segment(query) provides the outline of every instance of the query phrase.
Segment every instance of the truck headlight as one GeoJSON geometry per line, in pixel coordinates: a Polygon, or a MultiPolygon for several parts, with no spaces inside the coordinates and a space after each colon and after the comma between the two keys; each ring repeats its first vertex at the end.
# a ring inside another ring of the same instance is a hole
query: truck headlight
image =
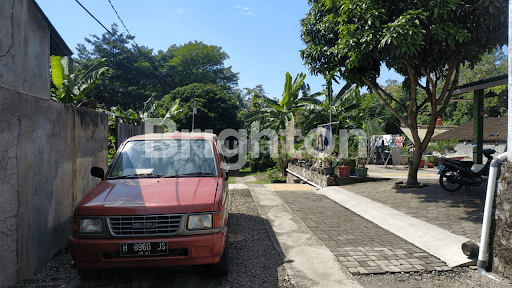
{"type": "Polygon", "coordinates": [[[189,215],[188,217],[188,221],[187,230],[197,230],[212,229],[212,223],[213,225],[212,218],[212,214],[199,214],[197,215],[189,215]]]}
{"type": "Polygon", "coordinates": [[[84,233],[103,233],[102,220],[101,218],[92,218],[90,219],[79,219],[79,232],[84,233]]]}

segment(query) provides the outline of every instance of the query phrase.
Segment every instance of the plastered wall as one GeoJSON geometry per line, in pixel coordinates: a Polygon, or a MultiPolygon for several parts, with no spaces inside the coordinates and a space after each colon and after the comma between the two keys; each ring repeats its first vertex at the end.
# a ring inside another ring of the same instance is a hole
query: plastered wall
{"type": "Polygon", "coordinates": [[[70,221],[74,207],[81,198],[98,183],[98,179],[90,176],[90,167],[95,166],[106,168],[107,162],[108,119],[106,114],[62,104],[49,100],[31,96],[0,86],[0,272],[0,287],[5,287],[31,275],[49,261],[58,250],[66,247],[71,231],[70,221]]]}

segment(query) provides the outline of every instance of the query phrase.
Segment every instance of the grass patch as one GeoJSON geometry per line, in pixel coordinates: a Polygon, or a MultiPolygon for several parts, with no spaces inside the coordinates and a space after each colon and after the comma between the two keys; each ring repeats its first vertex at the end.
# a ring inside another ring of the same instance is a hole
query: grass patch
{"type": "Polygon", "coordinates": [[[270,184],[270,182],[269,181],[265,179],[263,179],[259,180],[250,182],[246,182],[246,183],[251,184],[270,184]]]}
{"type": "MultiPolygon", "coordinates": [[[[243,168],[239,170],[239,176],[237,177],[230,177],[228,181],[229,184],[235,184],[235,178],[250,176],[254,176],[255,177],[260,175],[264,175],[266,172],[267,171],[263,171],[251,172],[250,166],[246,168],[243,168]]],[[[246,182],[246,183],[257,184],[266,184],[271,183],[266,180],[267,179],[261,179],[263,180],[259,180],[250,182],[246,182]]]]}

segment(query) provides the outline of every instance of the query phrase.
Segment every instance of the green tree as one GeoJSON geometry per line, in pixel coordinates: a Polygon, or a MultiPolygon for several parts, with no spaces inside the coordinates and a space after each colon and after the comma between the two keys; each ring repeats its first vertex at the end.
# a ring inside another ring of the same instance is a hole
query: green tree
{"type": "MultiPolygon", "coordinates": [[[[235,129],[240,129],[240,123],[237,118],[237,114],[240,108],[238,104],[235,96],[229,93],[221,86],[213,84],[199,84],[195,83],[184,87],[177,88],[163,98],[160,102],[165,111],[169,111],[174,105],[176,100],[180,99],[180,106],[183,111],[183,115],[175,121],[179,130],[192,128],[192,117],[194,102],[197,110],[194,121],[194,129],[213,129],[216,134],[220,133],[222,130],[230,128],[235,129]]],[[[164,117],[163,113],[159,117],[164,117]]]]}
{"type": "MultiPolygon", "coordinates": [[[[507,57],[502,49],[497,48],[490,53],[485,53],[480,61],[473,66],[467,63],[461,68],[459,85],[470,83],[483,79],[508,73],[507,72],[507,57]]],[[[443,119],[443,124],[457,126],[472,120],[473,112],[473,100],[468,101],[454,102],[450,103],[442,117],[443,119]]],[[[499,107],[506,107],[506,98],[491,97],[484,99],[484,111],[488,111],[491,117],[503,116],[506,111],[499,111],[499,107]]],[[[485,94],[492,92],[499,94],[503,89],[507,89],[505,84],[497,87],[486,89],[485,94]]],[[[466,93],[456,97],[458,98],[473,99],[473,93],[466,93]]]]}
{"type": "Polygon", "coordinates": [[[161,73],[178,87],[183,87],[194,83],[209,84],[216,84],[227,87],[236,87],[238,84],[238,73],[233,72],[231,67],[225,67],[224,63],[229,57],[227,53],[223,51],[221,47],[206,44],[202,42],[194,41],[180,46],[174,45],[170,46],[166,52],[159,51],[156,57],[157,61],[162,64],[160,68],[161,73]]]}
{"type": "Polygon", "coordinates": [[[92,97],[109,107],[120,106],[125,110],[132,109],[138,111],[142,109],[144,102],[154,94],[161,95],[165,95],[163,91],[170,90],[173,88],[166,78],[164,79],[156,73],[159,66],[153,55],[153,50],[143,46],[130,45],[130,41],[134,39],[134,36],[130,36],[120,33],[116,24],[112,24],[111,30],[112,34],[106,32],[100,37],[92,34],[91,39],[85,38],[86,43],[92,46],[90,50],[83,44],[78,44],[77,48],[79,61],[86,68],[99,58],[105,58],[109,60],[109,65],[113,72],[98,83],[90,92],[92,97]]]}
{"type": "Polygon", "coordinates": [[[407,185],[418,185],[417,174],[422,154],[433,135],[436,120],[445,110],[459,80],[461,64],[478,62],[482,54],[506,43],[507,39],[507,16],[504,12],[508,3],[504,0],[489,1],[471,0],[400,1],[365,0],[310,0],[310,12],[300,21],[303,28],[301,37],[307,46],[301,52],[301,56],[312,73],[342,78],[349,82],[368,87],[377,95],[385,106],[412,132],[415,151],[409,170],[407,185]],[[404,84],[408,91],[406,95],[407,105],[402,105],[395,96],[388,93],[376,83],[382,63],[405,77],[404,84]],[[431,108],[431,115],[428,130],[422,141],[418,134],[418,113],[427,105],[431,108]],[[420,89],[425,92],[426,97],[422,102],[418,95],[420,89]],[[399,109],[393,108],[392,103],[398,105],[399,109]]]}

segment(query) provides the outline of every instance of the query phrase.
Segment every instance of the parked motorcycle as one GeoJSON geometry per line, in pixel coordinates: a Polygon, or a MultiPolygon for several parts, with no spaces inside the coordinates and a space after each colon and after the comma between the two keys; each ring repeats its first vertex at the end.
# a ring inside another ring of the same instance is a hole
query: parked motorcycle
{"type": "Polygon", "coordinates": [[[480,164],[476,164],[472,161],[463,161],[451,159],[444,157],[440,157],[443,164],[439,166],[439,172],[440,176],[439,181],[441,187],[448,192],[454,192],[459,190],[464,185],[467,189],[470,186],[478,186],[486,182],[491,162],[493,158],[491,155],[497,152],[492,149],[484,149],[480,152],[488,159],[485,165],[480,164]]]}

